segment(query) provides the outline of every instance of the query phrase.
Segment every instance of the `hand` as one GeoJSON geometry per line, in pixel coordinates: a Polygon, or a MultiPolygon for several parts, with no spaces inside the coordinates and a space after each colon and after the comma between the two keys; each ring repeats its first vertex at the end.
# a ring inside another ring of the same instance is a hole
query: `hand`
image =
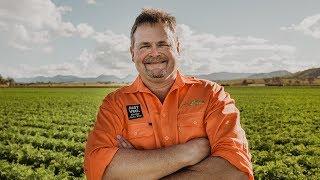
{"type": "Polygon", "coordinates": [[[204,138],[198,138],[190,140],[184,144],[186,149],[186,155],[188,159],[189,157],[189,165],[193,165],[196,164],[205,158],[210,154],[210,145],[208,139],[204,138]]]}
{"type": "Polygon", "coordinates": [[[135,149],[133,145],[122,136],[121,135],[117,135],[116,138],[116,139],[118,143],[119,148],[130,149],[135,149]]]}

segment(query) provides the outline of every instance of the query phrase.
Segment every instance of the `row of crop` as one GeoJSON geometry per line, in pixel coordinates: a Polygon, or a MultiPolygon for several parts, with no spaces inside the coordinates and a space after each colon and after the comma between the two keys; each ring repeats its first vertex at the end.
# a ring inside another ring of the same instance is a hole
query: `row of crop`
{"type": "Polygon", "coordinates": [[[83,156],[84,146],[84,145],[85,144],[76,142],[58,139],[48,138],[40,136],[34,136],[26,135],[15,133],[3,131],[0,131],[0,139],[2,139],[3,143],[10,144],[10,143],[25,144],[30,144],[34,147],[37,148],[41,148],[49,150],[51,150],[59,152],[68,152],[70,155],[75,156],[83,156]]]}
{"type": "MultiPolygon", "coordinates": [[[[301,164],[301,166],[305,166],[306,169],[310,169],[320,167],[320,153],[316,147],[312,147],[315,153],[311,155],[307,153],[292,154],[292,150],[287,150],[289,151],[285,153],[281,152],[283,150],[275,149],[277,150],[267,151],[263,151],[251,150],[252,158],[254,164],[261,165],[266,165],[268,162],[273,161],[279,161],[284,160],[289,158],[292,159],[298,159],[302,157],[306,158],[305,159],[305,164],[301,164]]],[[[303,149],[302,148],[298,146],[293,148],[295,152],[296,151],[303,149]]],[[[288,149],[288,147],[284,147],[284,149],[288,149]]]]}
{"type": "MultiPolygon", "coordinates": [[[[41,112],[37,111],[26,112],[26,108],[22,109],[17,109],[13,112],[10,112],[2,109],[2,111],[0,117],[1,119],[1,116],[21,121],[31,121],[35,119],[38,121],[36,122],[42,122],[49,123],[57,125],[82,126],[92,126],[95,120],[95,118],[90,118],[85,115],[79,117],[79,115],[75,115],[75,117],[71,119],[69,118],[65,118],[62,113],[59,115],[47,114],[43,113],[39,114],[41,112]]],[[[64,115],[69,115],[70,117],[69,113],[64,115]]]]}
{"type": "Polygon", "coordinates": [[[276,151],[283,154],[287,154],[289,153],[294,156],[305,154],[308,155],[319,155],[320,153],[320,149],[319,144],[315,144],[316,140],[312,140],[312,138],[308,139],[301,139],[293,138],[289,140],[285,137],[281,140],[282,139],[274,138],[270,137],[269,139],[262,139],[251,137],[250,144],[250,148],[251,150],[262,151],[276,151]]]}
{"type": "Polygon", "coordinates": [[[18,133],[26,135],[36,136],[42,136],[47,138],[62,139],[68,140],[70,141],[81,142],[81,143],[85,142],[87,135],[86,133],[78,132],[78,133],[66,131],[65,130],[63,131],[56,130],[55,128],[49,129],[48,130],[40,128],[24,126],[22,127],[13,126],[6,129],[6,132],[18,133]]]}
{"type": "Polygon", "coordinates": [[[35,148],[29,144],[19,145],[21,144],[4,144],[0,143],[0,154],[1,158],[11,163],[17,163],[33,167],[34,168],[44,167],[52,172],[56,175],[66,172],[70,176],[80,177],[83,176],[83,157],[77,157],[71,156],[67,153],[61,152],[57,152],[40,148],[35,148]]]}
{"type": "MultiPolygon", "coordinates": [[[[35,99],[30,100],[22,99],[20,100],[14,99],[8,103],[2,101],[0,105],[1,110],[0,119],[9,119],[9,120],[13,119],[16,121],[31,121],[35,120],[38,122],[44,122],[53,124],[58,125],[81,126],[92,126],[95,120],[96,113],[91,110],[92,107],[88,107],[87,104],[83,104],[76,107],[68,108],[62,105],[56,104],[58,105],[48,106],[45,104],[39,102],[33,103],[35,99]],[[14,107],[14,111],[12,111],[12,107],[14,107]]],[[[96,112],[98,108],[95,108],[96,112]]]]}
{"type": "Polygon", "coordinates": [[[34,167],[16,163],[5,161],[7,160],[0,160],[0,170],[1,168],[0,175],[0,179],[5,180],[10,180],[14,179],[15,180],[36,179],[40,179],[53,180],[58,179],[56,180],[65,179],[82,179],[85,177],[75,177],[71,176],[66,172],[60,172],[56,175],[53,171],[44,167],[42,167],[34,168],[34,167]]]}
{"type": "Polygon", "coordinates": [[[95,120],[96,119],[87,119],[83,117],[80,119],[85,119],[87,120],[83,120],[75,119],[77,120],[71,119],[64,119],[52,117],[51,116],[50,121],[53,124],[60,125],[77,126],[92,126],[95,120]]]}
{"type": "Polygon", "coordinates": [[[18,121],[12,120],[3,119],[1,125],[3,129],[5,129],[13,126],[22,127],[32,127],[46,129],[46,130],[53,129],[60,131],[67,131],[77,133],[86,133],[90,130],[91,126],[72,125],[54,125],[49,122],[40,122],[37,120],[22,120],[18,121]]]}
{"type": "MultiPolygon", "coordinates": [[[[253,165],[254,170],[256,179],[319,179],[320,175],[319,166],[320,168],[319,160],[319,156],[300,156],[292,157],[288,156],[284,156],[280,159],[263,163],[265,165],[259,165],[255,163],[253,165]]],[[[267,158],[267,153],[263,153],[258,154],[263,156],[258,158],[267,158]]]]}

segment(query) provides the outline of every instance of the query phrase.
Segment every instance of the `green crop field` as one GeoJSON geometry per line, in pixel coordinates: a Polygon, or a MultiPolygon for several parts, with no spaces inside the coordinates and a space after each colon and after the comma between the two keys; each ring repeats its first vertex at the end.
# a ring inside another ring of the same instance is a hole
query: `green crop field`
{"type": "MultiPolygon", "coordinates": [[[[98,108],[104,96],[114,89],[96,88],[4,88],[0,89],[0,119],[1,123],[0,144],[0,179],[83,179],[83,153],[87,132],[92,128],[98,108]]],[[[247,134],[252,155],[253,166],[256,179],[316,179],[320,177],[320,87],[228,87],[227,90],[236,101],[237,106],[241,112],[241,123],[247,134]]]]}

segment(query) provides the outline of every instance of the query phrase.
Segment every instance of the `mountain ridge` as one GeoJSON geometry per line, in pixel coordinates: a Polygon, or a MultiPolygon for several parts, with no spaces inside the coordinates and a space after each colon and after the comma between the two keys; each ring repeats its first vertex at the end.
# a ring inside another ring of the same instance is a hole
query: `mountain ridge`
{"type": "MultiPolygon", "coordinates": [[[[248,79],[259,79],[276,77],[293,78],[306,78],[310,77],[315,78],[320,77],[320,68],[312,68],[303,71],[295,72],[297,73],[292,73],[286,70],[273,71],[268,73],[240,73],[222,72],[206,74],[198,75],[191,75],[198,78],[211,80],[215,81],[219,80],[221,81],[225,80],[248,79]]],[[[15,81],[19,83],[35,83],[39,82],[46,83],[52,82],[51,83],[91,83],[104,82],[127,83],[132,82],[135,78],[135,76],[130,74],[123,78],[120,78],[114,75],[106,75],[102,74],[96,77],[80,77],[72,75],[58,75],[50,77],[43,76],[39,76],[28,78],[16,78],[15,81]]]]}

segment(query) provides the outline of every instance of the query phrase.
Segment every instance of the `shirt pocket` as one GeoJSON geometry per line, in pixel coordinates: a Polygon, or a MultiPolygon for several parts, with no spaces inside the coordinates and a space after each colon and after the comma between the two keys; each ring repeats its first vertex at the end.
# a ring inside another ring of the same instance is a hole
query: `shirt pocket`
{"type": "Polygon", "coordinates": [[[151,126],[147,123],[135,123],[131,124],[128,124],[128,141],[137,149],[155,149],[155,139],[154,134],[153,127],[151,126]]]}
{"type": "Polygon", "coordinates": [[[205,127],[203,117],[204,119],[204,112],[193,112],[195,113],[178,114],[178,125],[179,143],[184,143],[192,139],[202,137],[207,137],[205,127]]]}

